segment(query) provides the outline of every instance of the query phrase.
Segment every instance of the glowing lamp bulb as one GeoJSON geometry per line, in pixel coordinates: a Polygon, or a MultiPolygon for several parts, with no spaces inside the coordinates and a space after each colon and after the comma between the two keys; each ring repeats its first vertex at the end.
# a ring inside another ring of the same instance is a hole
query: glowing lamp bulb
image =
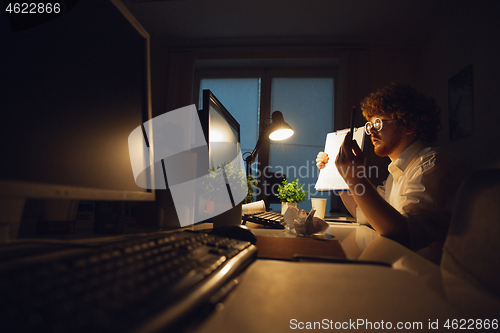
{"type": "Polygon", "coordinates": [[[273,132],[269,135],[269,138],[274,141],[278,141],[287,139],[288,138],[294,134],[294,131],[291,129],[280,129],[273,132]]]}

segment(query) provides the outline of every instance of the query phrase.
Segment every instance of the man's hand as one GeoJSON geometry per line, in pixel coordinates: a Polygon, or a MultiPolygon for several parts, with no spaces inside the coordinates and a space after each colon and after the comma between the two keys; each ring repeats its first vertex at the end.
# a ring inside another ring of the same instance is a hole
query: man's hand
{"type": "Polygon", "coordinates": [[[329,159],[329,157],[327,153],[323,152],[319,152],[316,159],[316,163],[318,168],[320,169],[324,168],[327,163],[328,163],[329,159]]]}
{"type": "Polygon", "coordinates": [[[366,174],[365,166],[366,160],[365,156],[358,145],[357,142],[352,140],[352,132],[348,132],[340,149],[335,162],[337,168],[340,174],[344,179],[349,186],[353,186],[356,185],[360,178],[364,178],[366,174]]]}

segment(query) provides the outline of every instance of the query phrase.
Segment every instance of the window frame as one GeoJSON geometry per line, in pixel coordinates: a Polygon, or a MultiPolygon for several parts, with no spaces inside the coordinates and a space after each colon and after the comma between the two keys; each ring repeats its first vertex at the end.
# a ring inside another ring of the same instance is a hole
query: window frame
{"type": "MultiPolygon", "coordinates": [[[[258,118],[259,123],[258,126],[260,135],[265,125],[269,123],[271,117],[272,83],[273,78],[333,78],[334,86],[333,95],[335,100],[337,95],[338,97],[338,66],[330,67],[301,67],[279,68],[260,68],[262,67],[248,68],[237,67],[231,68],[205,68],[195,69],[193,99],[198,108],[200,89],[202,79],[231,78],[261,78],[260,111],[258,118]]],[[[260,190],[257,199],[267,201],[263,194],[264,172],[265,168],[269,165],[270,141],[265,139],[258,154],[259,161],[258,168],[258,186],[260,190]]],[[[333,113],[335,113],[335,101],[333,104],[334,108],[333,113]]],[[[332,120],[336,118],[333,115],[332,120]]]]}

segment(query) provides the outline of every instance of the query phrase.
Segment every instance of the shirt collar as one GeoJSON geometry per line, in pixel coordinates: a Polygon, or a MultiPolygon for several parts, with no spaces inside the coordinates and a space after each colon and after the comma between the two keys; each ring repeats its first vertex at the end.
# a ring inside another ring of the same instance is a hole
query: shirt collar
{"type": "Polygon", "coordinates": [[[393,177],[396,181],[401,177],[406,168],[413,159],[425,146],[424,142],[417,140],[407,147],[399,157],[399,158],[389,164],[388,170],[393,177]]]}

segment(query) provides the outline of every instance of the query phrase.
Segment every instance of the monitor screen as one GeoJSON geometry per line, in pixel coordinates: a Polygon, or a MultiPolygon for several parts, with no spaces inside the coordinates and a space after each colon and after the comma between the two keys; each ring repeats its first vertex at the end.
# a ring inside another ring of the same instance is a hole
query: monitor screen
{"type": "MultiPolygon", "coordinates": [[[[238,206],[246,196],[246,176],[241,155],[240,144],[240,125],[210,90],[203,90],[202,108],[199,112],[199,117],[208,147],[208,161],[204,165],[200,163],[201,170],[208,174],[209,182],[201,181],[202,188],[197,199],[197,208],[195,221],[203,221],[221,214],[238,206]],[[211,194],[206,192],[212,188],[211,194]]],[[[241,211],[239,217],[241,221],[241,211]]]]}
{"type": "Polygon", "coordinates": [[[225,164],[232,161],[238,156],[240,147],[240,125],[210,90],[203,90],[203,113],[208,116],[208,130],[204,130],[209,148],[209,168],[216,169],[225,164]]]}
{"type": "Polygon", "coordinates": [[[19,32],[12,32],[6,15],[0,15],[0,37],[2,44],[0,55],[0,84],[2,117],[0,135],[2,158],[0,164],[0,198],[4,200],[18,198],[109,200],[154,200],[154,191],[136,186],[129,155],[128,136],[133,130],[151,118],[149,64],[149,35],[134,19],[121,2],[114,0],[87,0],[78,2],[75,7],[51,21],[19,32]]]}

